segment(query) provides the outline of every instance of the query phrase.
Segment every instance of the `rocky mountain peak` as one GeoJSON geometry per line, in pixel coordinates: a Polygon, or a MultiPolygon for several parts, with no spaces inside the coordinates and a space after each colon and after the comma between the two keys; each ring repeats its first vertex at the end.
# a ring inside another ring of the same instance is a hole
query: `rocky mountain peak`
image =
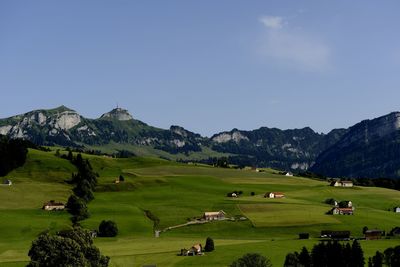
{"type": "Polygon", "coordinates": [[[133,120],[133,118],[126,109],[123,109],[118,107],[106,113],[101,116],[100,119],[113,119],[121,121],[133,120]]]}
{"type": "Polygon", "coordinates": [[[53,109],[47,110],[50,112],[61,112],[59,113],[67,111],[76,112],[76,111],[67,107],[63,105],[60,106],[53,109]]]}

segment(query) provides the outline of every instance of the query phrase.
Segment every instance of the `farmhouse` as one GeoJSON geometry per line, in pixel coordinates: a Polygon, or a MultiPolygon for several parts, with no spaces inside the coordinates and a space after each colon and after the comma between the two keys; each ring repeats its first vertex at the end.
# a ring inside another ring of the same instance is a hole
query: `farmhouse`
{"type": "Polygon", "coordinates": [[[330,186],[338,187],[341,186],[339,181],[332,181],[330,184],[330,186]]]}
{"type": "Polygon", "coordinates": [[[400,213],[400,207],[395,207],[394,210],[395,213],[400,213]]]}
{"type": "Polygon", "coordinates": [[[55,210],[63,210],[65,209],[65,205],[64,204],[60,202],[56,202],[53,200],[52,200],[48,202],[43,205],[42,209],[50,211],[55,210]]]}
{"type": "Polygon", "coordinates": [[[351,181],[342,181],[334,180],[336,181],[332,181],[330,185],[336,187],[353,187],[353,182],[351,181]]]}
{"type": "Polygon", "coordinates": [[[381,239],[383,232],[383,231],[375,229],[376,230],[367,230],[364,235],[366,240],[374,240],[381,239]]]}
{"type": "Polygon", "coordinates": [[[292,177],[293,175],[294,174],[290,172],[286,172],[285,175],[285,176],[292,177]]]}
{"type": "Polygon", "coordinates": [[[286,196],[281,192],[267,192],[264,196],[264,198],[283,198],[286,196]]]}
{"type": "Polygon", "coordinates": [[[192,246],[191,250],[195,252],[196,254],[197,255],[202,253],[202,245],[200,244],[196,244],[192,246]]]}
{"type": "Polygon", "coordinates": [[[192,246],[191,249],[181,249],[181,251],[180,255],[183,256],[189,256],[202,255],[202,245],[200,244],[196,244],[192,246]]]}
{"type": "Polygon", "coordinates": [[[11,186],[12,185],[12,181],[8,179],[6,179],[3,183],[3,185],[6,185],[11,186]]]}
{"type": "Polygon", "coordinates": [[[224,220],[225,218],[226,213],[222,210],[221,210],[217,212],[205,212],[203,215],[202,219],[207,220],[205,221],[220,220],[224,220]]]}
{"type": "Polygon", "coordinates": [[[353,182],[351,181],[341,181],[342,188],[343,187],[353,187],[353,182]]]}
{"type": "Polygon", "coordinates": [[[330,212],[331,214],[336,215],[353,215],[354,211],[353,208],[344,208],[334,207],[330,212]]]}

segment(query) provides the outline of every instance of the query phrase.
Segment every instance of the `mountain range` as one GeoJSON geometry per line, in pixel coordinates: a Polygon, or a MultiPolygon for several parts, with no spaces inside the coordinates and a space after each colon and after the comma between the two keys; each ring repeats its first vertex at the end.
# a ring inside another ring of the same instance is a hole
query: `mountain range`
{"type": "Polygon", "coordinates": [[[363,121],[347,129],[335,129],[327,134],[318,133],[307,127],[301,129],[283,130],[272,128],[262,127],[256,130],[246,131],[236,129],[215,134],[209,138],[189,131],[179,126],[171,126],[168,130],[154,127],[134,118],[126,109],[116,108],[96,119],[85,118],[75,111],[64,106],[53,109],[43,110],[36,110],[0,120],[0,134],[15,138],[21,138],[29,140],[39,145],[57,145],[83,148],[111,152],[128,151],[137,155],[152,156],[158,156],[169,159],[189,161],[206,161],[212,158],[228,156],[230,163],[263,167],[270,167],[284,170],[301,171],[311,170],[313,172],[333,177],[379,177],[400,178],[400,113],[396,112],[376,119],[363,121]]]}

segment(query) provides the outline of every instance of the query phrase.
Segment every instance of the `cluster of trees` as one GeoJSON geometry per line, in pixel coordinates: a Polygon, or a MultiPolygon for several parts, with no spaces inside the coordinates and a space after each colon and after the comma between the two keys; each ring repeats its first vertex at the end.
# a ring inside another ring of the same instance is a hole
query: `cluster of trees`
{"type": "Polygon", "coordinates": [[[400,190],[400,179],[380,178],[358,178],[360,179],[356,179],[352,182],[356,185],[364,186],[379,187],[391,189],[400,190]]]}
{"type": "Polygon", "coordinates": [[[400,266],[400,246],[395,246],[397,247],[386,249],[383,253],[376,250],[376,254],[372,257],[369,258],[368,263],[368,267],[383,267],[381,266],[395,267],[400,266]]]}
{"type": "Polygon", "coordinates": [[[93,240],[89,231],[75,226],[73,229],[62,231],[54,235],[47,233],[42,233],[37,239],[32,242],[32,246],[28,254],[31,260],[27,266],[29,267],[50,266],[89,266],[104,267],[108,266],[110,258],[101,254],[98,248],[93,245],[93,240]]]}
{"type": "Polygon", "coordinates": [[[364,267],[365,262],[364,255],[363,251],[359,243],[355,240],[351,246],[349,243],[343,244],[336,242],[338,241],[323,243],[315,244],[310,254],[304,246],[300,252],[288,253],[285,259],[284,267],[309,267],[313,266],[324,267],[335,267],[339,266],[346,267],[364,267]]]}
{"type": "Polygon", "coordinates": [[[219,158],[214,158],[213,163],[212,165],[217,167],[224,168],[229,168],[229,162],[227,157],[221,157],[219,158]]]}
{"type": "Polygon", "coordinates": [[[10,139],[6,136],[0,135],[0,176],[4,176],[12,170],[23,165],[25,163],[28,151],[28,147],[32,147],[34,145],[27,141],[19,139],[10,139]]]}
{"type": "Polygon", "coordinates": [[[94,199],[94,195],[93,192],[97,183],[97,174],[93,170],[88,160],[83,160],[82,156],[83,155],[79,154],[75,157],[72,156],[72,152],[70,150],[67,157],[77,168],[78,172],[72,174],[72,178],[69,182],[75,185],[73,189],[73,194],[69,198],[66,207],[68,211],[72,216],[71,220],[74,224],[89,217],[87,205],[90,201],[94,199]]]}

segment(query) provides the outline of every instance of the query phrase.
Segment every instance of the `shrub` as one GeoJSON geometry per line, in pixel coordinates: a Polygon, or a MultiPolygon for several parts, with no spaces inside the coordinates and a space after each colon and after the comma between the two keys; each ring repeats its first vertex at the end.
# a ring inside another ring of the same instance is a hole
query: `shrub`
{"type": "Polygon", "coordinates": [[[206,239],[206,243],[204,248],[205,252],[210,252],[214,250],[214,242],[212,238],[209,237],[206,239]]]}
{"type": "Polygon", "coordinates": [[[99,228],[99,236],[104,237],[114,237],[118,234],[118,230],[117,226],[115,222],[110,220],[104,220],[100,223],[99,228]]]}
{"type": "Polygon", "coordinates": [[[309,233],[299,233],[299,239],[309,239],[309,233]]]}
{"type": "Polygon", "coordinates": [[[335,205],[335,201],[336,203],[335,199],[331,198],[329,198],[325,200],[325,203],[331,205],[335,205]]]}

